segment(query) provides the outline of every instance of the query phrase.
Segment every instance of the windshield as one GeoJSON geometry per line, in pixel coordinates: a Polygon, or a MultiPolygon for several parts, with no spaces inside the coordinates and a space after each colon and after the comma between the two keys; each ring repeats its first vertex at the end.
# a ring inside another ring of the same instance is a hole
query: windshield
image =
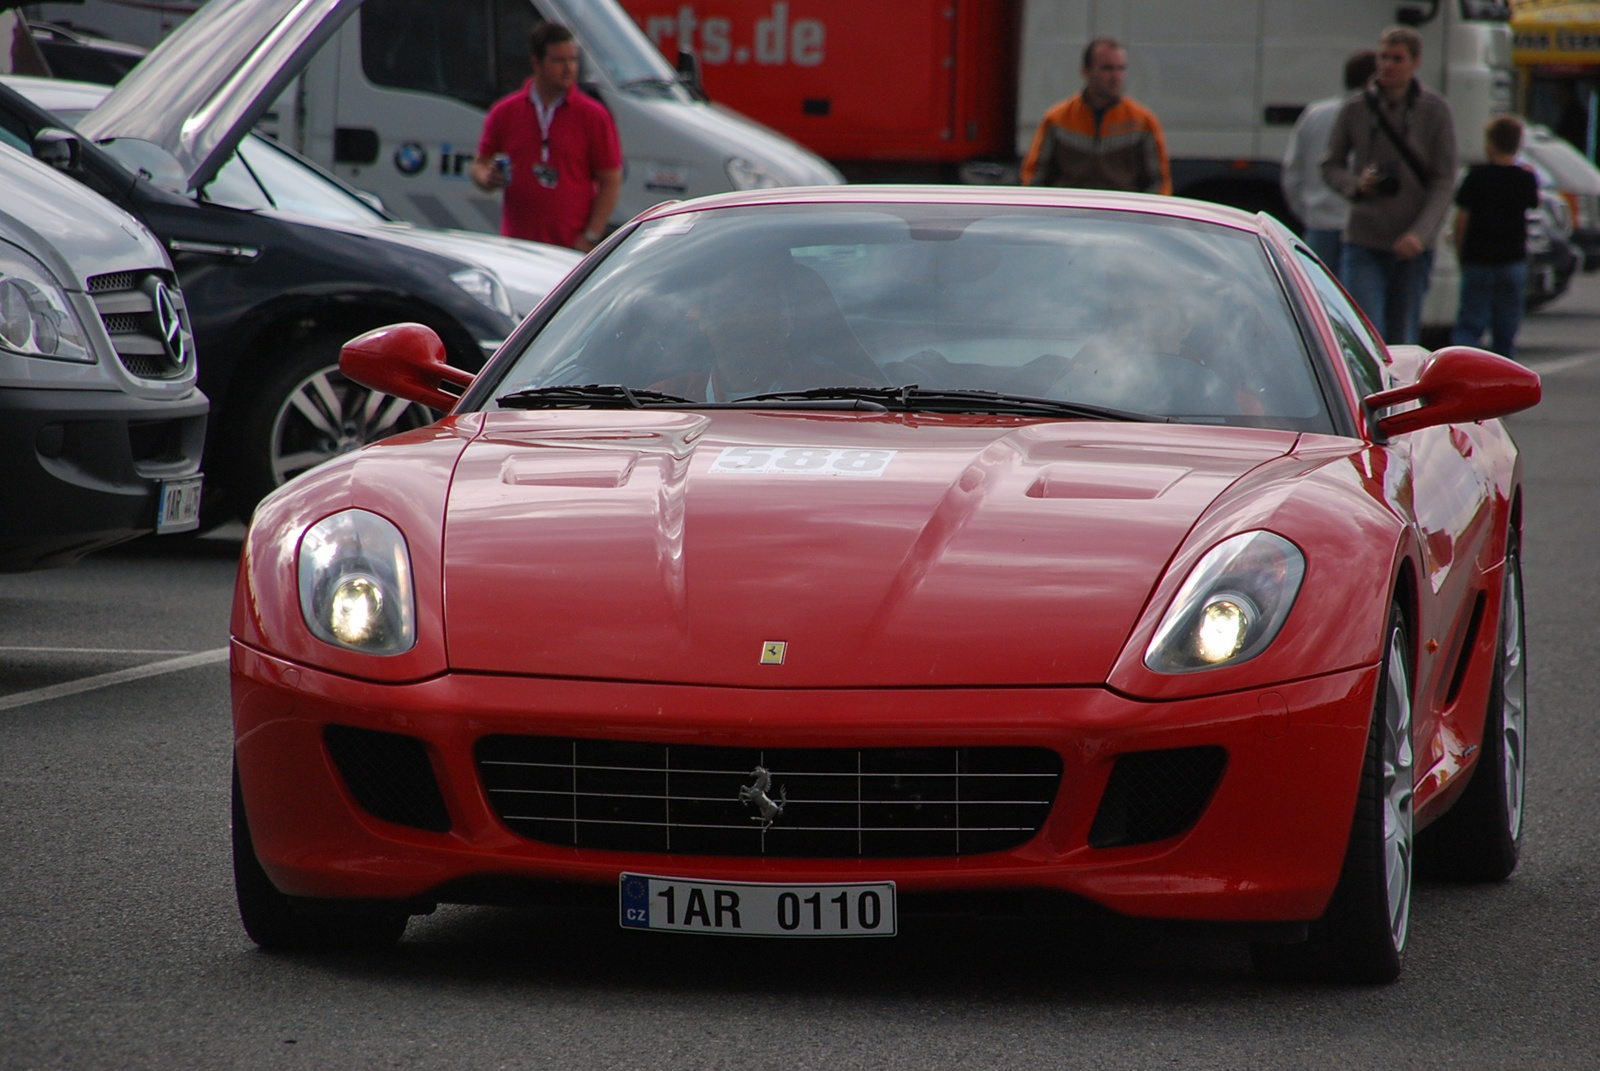
{"type": "Polygon", "coordinates": [[[585,64],[596,64],[604,70],[612,84],[621,88],[644,88],[677,87],[676,72],[619,5],[541,0],[551,17],[568,25],[582,42],[582,58],[585,64]]]}
{"type": "Polygon", "coordinates": [[[918,398],[881,389],[915,386],[949,412],[949,392],[984,392],[1013,399],[1042,399],[1166,419],[1325,431],[1331,427],[1301,335],[1259,239],[1250,232],[1132,212],[956,205],[753,206],[686,213],[644,223],[599,265],[504,372],[492,389],[496,398],[554,387],[611,384],[698,404],[727,403],[758,395],[860,395],[912,407],[918,398]]]}
{"type": "Polygon", "coordinates": [[[242,140],[238,150],[221,169],[205,192],[206,200],[231,207],[249,209],[275,209],[326,221],[361,224],[383,222],[387,217],[337,181],[260,135],[252,134],[242,140]]]}

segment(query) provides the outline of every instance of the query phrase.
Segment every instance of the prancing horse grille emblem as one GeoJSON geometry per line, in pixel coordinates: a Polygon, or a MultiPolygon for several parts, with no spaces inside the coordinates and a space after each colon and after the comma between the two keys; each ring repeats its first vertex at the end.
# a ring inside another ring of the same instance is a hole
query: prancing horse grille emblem
{"type": "Polygon", "coordinates": [[[775,801],[769,793],[772,787],[772,776],[763,766],[757,766],[751,775],[755,779],[753,783],[740,788],[739,797],[742,803],[755,805],[757,813],[751,816],[753,821],[759,821],[764,832],[781,816],[786,805],[786,789],[780,787],[775,801]]]}

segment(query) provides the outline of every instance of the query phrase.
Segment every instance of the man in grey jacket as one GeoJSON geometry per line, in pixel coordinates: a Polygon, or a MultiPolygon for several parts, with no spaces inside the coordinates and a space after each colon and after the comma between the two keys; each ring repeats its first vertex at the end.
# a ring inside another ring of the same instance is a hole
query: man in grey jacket
{"type": "Polygon", "coordinates": [[[1367,49],[1351,54],[1344,66],[1344,95],[1323,98],[1308,105],[1298,118],[1290,134],[1282,166],[1280,183],[1288,206],[1304,225],[1304,237],[1311,250],[1334,272],[1339,271],[1342,248],[1342,233],[1351,209],[1344,197],[1330,189],[1322,178],[1321,168],[1332,126],[1348,94],[1364,88],[1375,74],[1376,51],[1367,49]]]}
{"type": "Polygon", "coordinates": [[[1396,26],[1380,35],[1376,74],[1370,86],[1346,99],[1333,125],[1321,171],[1326,184],[1351,202],[1339,268],[1340,280],[1389,343],[1416,343],[1436,245],[1452,200],[1456,180],[1457,158],[1453,119],[1448,103],[1415,79],[1421,56],[1421,38],[1414,29],[1396,26]]]}

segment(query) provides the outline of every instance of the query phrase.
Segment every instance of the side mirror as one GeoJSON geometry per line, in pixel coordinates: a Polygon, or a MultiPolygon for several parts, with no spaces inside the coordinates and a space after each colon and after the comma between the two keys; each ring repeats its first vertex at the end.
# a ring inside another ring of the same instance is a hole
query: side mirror
{"type": "Polygon", "coordinates": [[[443,412],[452,409],[463,392],[475,379],[474,375],[447,364],[444,344],[431,328],[415,323],[402,323],[375,329],[347,342],[340,351],[340,370],[346,377],[372,389],[443,412]]]}
{"type": "Polygon", "coordinates": [[[46,128],[39,131],[32,141],[32,154],[34,158],[59,171],[70,173],[77,171],[81,165],[81,149],[78,135],[58,128],[46,128]]]}
{"type": "Polygon", "coordinates": [[[1454,346],[1438,350],[1423,368],[1414,384],[1372,394],[1363,401],[1367,410],[1376,416],[1376,431],[1385,438],[1433,426],[1497,418],[1532,407],[1540,401],[1542,390],[1539,376],[1527,368],[1504,357],[1472,347],[1454,346]],[[1379,412],[1412,402],[1420,404],[1383,416],[1379,412]]]}
{"type": "Polygon", "coordinates": [[[680,49],[676,58],[676,69],[679,79],[696,99],[709,102],[710,99],[703,86],[700,61],[695,53],[680,49]]]}

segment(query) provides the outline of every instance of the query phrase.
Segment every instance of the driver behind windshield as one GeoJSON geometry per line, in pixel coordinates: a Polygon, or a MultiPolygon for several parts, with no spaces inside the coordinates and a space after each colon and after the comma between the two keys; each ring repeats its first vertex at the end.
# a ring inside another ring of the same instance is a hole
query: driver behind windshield
{"type": "Polygon", "coordinates": [[[785,252],[734,265],[710,285],[700,305],[699,326],[710,347],[709,364],[651,384],[651,389],[697,401],[726,401],[758,394],[836,386],[862,386],[882,383],[881,376],[851,332],[824,281],[811,268],[795,263],[785,252]]]}

